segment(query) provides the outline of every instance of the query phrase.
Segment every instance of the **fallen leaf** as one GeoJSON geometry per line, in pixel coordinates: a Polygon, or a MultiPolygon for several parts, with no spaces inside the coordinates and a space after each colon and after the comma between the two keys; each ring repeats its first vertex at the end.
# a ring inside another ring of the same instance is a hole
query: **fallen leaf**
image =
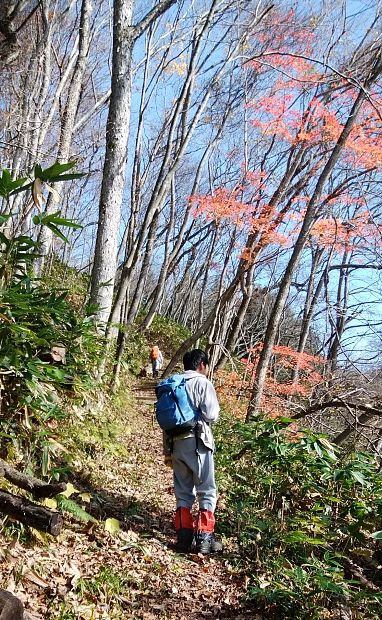
{"type": "Polygon", "coordinates": [[[68,498],[75,493],[78,493],[78,489],[75,488],[71,483],[67,483],[67,487],[65,491],[60,494],[68,498]]]}
{"type": "Polygon", "coordinates": [[[81,493],[79,496],[83,502],[88,503],[91,501],[91,495],[88,493],[81,493]]]}
{"type": "Polygon", "coordinates": [[[49,583],[38,575],[33,571],[29,570],[24,576],[24,578],[28,580],[38,586],[42,588],[47,588],[49,585],[49,583]]]}
{"type": "Polygon", "coordinates": [[[55,499],[51,498],[45,498],[43,503],[44,503],[45,506],[51,509],[56,509],[57,507],[57,502],[55,499]]]}
{"type": "Polygon", "coordinates": [[[106,532],[107,531],[111,534],[116,534],[120,529],[120,521],[116,519],[112,518],[107,518],[104,524],[106,532]]]}

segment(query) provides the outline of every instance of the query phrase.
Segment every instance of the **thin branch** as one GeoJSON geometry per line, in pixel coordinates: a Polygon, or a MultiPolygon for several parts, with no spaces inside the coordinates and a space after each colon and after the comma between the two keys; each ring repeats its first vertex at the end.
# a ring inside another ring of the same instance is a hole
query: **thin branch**
{"type": "Polygon", "coordinates": [[[376,407],[369,404],[353,403],[338,399],[334,399],[330,401],[326,401],[322,403],[317,403],[306,409],[304,409],[295,415],[293,416],[293,420],[301,419],[307,416],[326,409],[331,408],[342,408],[359,410],[373,415],[382,416],[382,410],[376,407]]]}
{"type": "Polygon", "coordinates": [[[140,37],[145,30],[161,15],[178,0],[163,0],[158,4],[141,19],[137,24],[133,26],[133,41],[140,37]]]}

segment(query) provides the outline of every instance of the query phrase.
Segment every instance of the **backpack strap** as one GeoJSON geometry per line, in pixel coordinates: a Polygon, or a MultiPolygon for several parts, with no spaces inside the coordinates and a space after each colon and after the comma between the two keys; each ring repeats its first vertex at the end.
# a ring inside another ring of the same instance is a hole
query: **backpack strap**
{"type": "MultiPolygon", "coordinates": [[[[199,449],[199,440],[198,436],[197,427],[198,418],[200,418],[200,412],[199,407],[196,412],[197,417],[197,421],[195,426],[193,430],[195,438],[195,453],[198,458],[200,456],[199,449]]],[[[185,381],[186,382],[194,378],[196,377],[187,377],[189,378],[184,377],[185,381]]]]}

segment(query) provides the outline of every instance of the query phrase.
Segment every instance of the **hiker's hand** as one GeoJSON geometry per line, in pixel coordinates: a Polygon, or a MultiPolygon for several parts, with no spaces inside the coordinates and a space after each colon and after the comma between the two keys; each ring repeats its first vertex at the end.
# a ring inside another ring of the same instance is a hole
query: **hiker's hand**
{"type": "Polygon", "coordinates": [[[165,465],[169,467],[172,467],[172,459],[171,455],[165,455],[164,460],[165,465]]]}

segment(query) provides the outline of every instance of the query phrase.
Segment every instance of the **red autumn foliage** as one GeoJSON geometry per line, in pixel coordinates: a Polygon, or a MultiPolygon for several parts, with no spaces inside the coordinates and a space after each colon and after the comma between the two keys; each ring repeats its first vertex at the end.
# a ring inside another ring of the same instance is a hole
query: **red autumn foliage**
{"type": "MultiPolygon", "coordinates": [[[[323,381],[322,371],[325,360],[323,358],[306,353],[300,353],[287,346],[279,345],[273,348],[274,358],[272,368],[267,377],[261,409],[271,418],[290,414],[288,397],[292,396],[298,399],[305,399],[309,397],[317,386],[323,381]],[[297,365],[299,369],[299,377],[298,382],[291,381],[291,373],[297,365]]],[[[248,351],[248,357],[241,360],[242,368],[237,372],[218,371],[216,375],[216,383],[218,392],[224,406],[241,418],[245,418],[248,402],[252,391],[257,362],[263,345],[259,342],[255,347],[248,351]]]]}
{"type": "MultiPolygon", "coordinates": [[[[343,80],[337,79],[336,88],[329,89],[319,74],[313,61],[309,59],[314,41],[314,33],[305,27],[291,29],[289,20],[285,18],[286,28],[281,27],[283,15],[276,12],[271,21],[279,20],[277,34],[270,28],[256,34],[257,42],[263,44],[265,50],[247,65],[263,73],[267,67],[267,92],[248,105],[253,111],[252,124],[260,133],[262,139],[269,135],[289,144],[291,148],[316,149],[308,176],[311,180],[319,171],[326,160],[328,150],[332,148],[338,140],[357,91],[343,80]]],[[[212,195],[196,195],[189,198],[195,205],[194,216],[247,228],[252,242],[241,251],[240,259],[252,264],[258,257],[262,249],[270,245],[291,245],[300,228],[309,196],[294,197],[287,206],[270,202],[274,187],[263,162],[260,170],[242,170],[241,180],[234,189],[218,187],[212,195]]],[[[352,249],[355,240],[363,237],[367,243],[381,232],[369,224],[371,219],[366,207],[345,220],[335,216],[333,210],[336,204],[341,208],[355,200],[345,191],[335,196],[322,198],[323,209],[311,232],[311,242],[339,251],[352,249]]],[[[342,153],[340,163],[347,168],[371,170],[382,167],[382,134],[380,130],[380,114],[378,108],[381,102],[378,92],[373,92],[364,105],[342,153]]],[[[358,207],[363,202],[358,198],[358,207]]]]}

